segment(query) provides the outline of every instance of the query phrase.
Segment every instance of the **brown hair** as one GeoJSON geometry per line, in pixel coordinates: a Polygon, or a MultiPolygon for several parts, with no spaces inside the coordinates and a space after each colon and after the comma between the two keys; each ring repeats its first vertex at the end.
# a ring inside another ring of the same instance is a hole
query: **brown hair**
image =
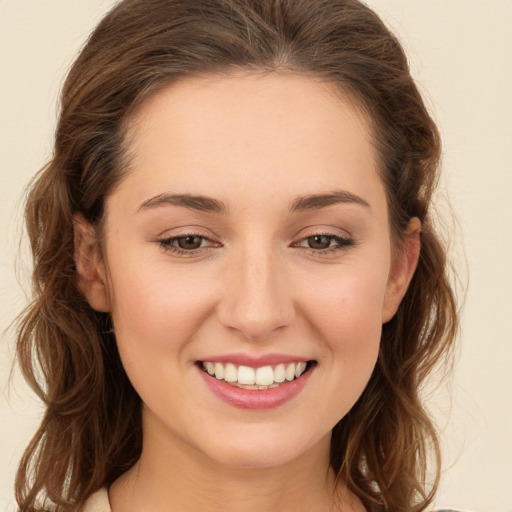
{"type": "Polygon", "coordinates": [[[60,512],[75,511],[92,491],[109,484],[134,464],[141,452],[141,404],[122,367],[107,315],[91,309],[79,288],[73,253],[73,214],[80,213],[92,224],[101,225],[105,199],[122,178],[124,127],[134,109],[163,86],[187,77],[243,69],[263,71],[279,70],[310,75],[334,84],[357,99],[370,117],[388,199],[393,239],[403,239],[405,226],[414,215],[422,221],[420,262],[395,318],[383,326],[379,361],[362,396],[332,433],[331,466],[370,510],[382,507],[393,512],[422,511],[432,500],[439,477],[439,450],[436,431],[420,400],[421,384],[435,365],[451,351],[457,324],[456,306],[447,271],[446,254],[431,222],[431,197],[437,181],[440,156],[440,136],[410,75],[403,48],[374,12],[356,0],[123,0],[101,21],[71,68],[63,90],[53,158],[33,182],[26,207],[26,220],[34,258],[34,299],[19,320],[18,359],[26,378],[47,407],[42,423],[21,460],[16,482],[16,496],[21,512],[41,511],[41,495],[60,512]],[[425,485],[428,448],[434,448],[433,486],[425,485]]]}

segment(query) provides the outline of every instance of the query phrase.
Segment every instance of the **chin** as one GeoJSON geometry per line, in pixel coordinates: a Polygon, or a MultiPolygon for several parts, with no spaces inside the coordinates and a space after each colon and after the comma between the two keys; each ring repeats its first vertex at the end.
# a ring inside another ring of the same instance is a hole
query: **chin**
{"type": "Polygon", "coordinates": [[[291,433],[270,432],[265,429],[259,429],[257,434],[233,436],[223,440],[219,439],[204,450],[204,454],[209,458],[224,466],[249,469],[268,468],[277,467],[296,462],[303,457],[310,457],[314,451],[316,457],[323,455],[328,457],[330,442],[331,432],[319,439],[309,439],[299,435],[295,436],[291,433]]]}

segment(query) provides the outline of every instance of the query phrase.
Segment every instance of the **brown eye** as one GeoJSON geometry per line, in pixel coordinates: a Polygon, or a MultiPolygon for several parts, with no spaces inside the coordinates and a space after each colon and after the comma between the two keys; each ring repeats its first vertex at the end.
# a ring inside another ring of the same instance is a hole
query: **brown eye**
{"type": "Polygon", "coordinates": [[[192,250],[200,248],[203,241],[203,237],[191,235],[187,236],[181,237],[176,238],[176,242],[179,248],[186,250],[192,250]]]}
{"type": "Polygon", "coordinates": [[[334,255],[337,253],[341,253],[355,244],[355,240],[350,237],[346,237],[332,234],[324,234],[318,233],[318,234],[306,237],[293,244],[294,247],[308,249],[312,254],[328,256],[329,255],[334,255]]]}
{"type": "Polygon", "coordinates": [[[332,242],[332,237],[324,235],[315,235],[317,236],[307,237],[307,243],[309,248],[321,250],[322,249],[326,249],[330,247],[332,242]]]}

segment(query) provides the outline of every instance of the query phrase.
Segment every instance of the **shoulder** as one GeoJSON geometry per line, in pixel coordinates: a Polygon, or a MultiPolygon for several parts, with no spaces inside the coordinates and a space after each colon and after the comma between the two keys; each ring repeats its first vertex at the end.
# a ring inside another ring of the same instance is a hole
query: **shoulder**
{"type": "Polygon", "coordinates": [[[108,497],[108,493],[106,488],[102,488],[95,493],[90,496],[87,500],[80,512],[111,512],[111,509],[108,497]]]}

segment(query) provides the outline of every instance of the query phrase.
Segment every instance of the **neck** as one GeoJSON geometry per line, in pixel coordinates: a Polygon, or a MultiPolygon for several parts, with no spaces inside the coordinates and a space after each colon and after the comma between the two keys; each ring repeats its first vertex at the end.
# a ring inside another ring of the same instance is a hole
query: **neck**
{"type": "Polygon", "coordinates": [[[332,512],[341,510],[348,512],[364,510],[356,498],[349,493],[342,484],[335,484],[335,476],[329,465],[329,454],[330,438],[323,439],[313,448],[288,462],[270,467],[237,467],[216,461],[197,451],[182,440],[148,425],[144,432],[144,445],[141,457],[137,464],[114,483],[109,492],[113,512],[141,512],[146,510],[165,512],[169,510],[215,512],[257,512],[271,510],[286,512],[305,510],[317,512],[332,512]]]}

